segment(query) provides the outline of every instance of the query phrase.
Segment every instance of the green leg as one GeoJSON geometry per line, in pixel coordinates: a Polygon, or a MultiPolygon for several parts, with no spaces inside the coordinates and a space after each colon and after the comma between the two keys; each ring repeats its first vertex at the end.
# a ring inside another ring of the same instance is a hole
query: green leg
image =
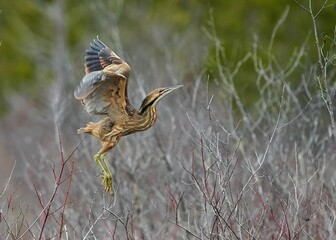
{"type": "Polygon", "coordinates": [[[101,159],[101,155],[100,154],[96,154],[94,157],[94,159],[101,170],[103,174],[105,174],[105,170],[100,161],[101,159]]]}
{"type": "Polygon", "coordinates": [[[105,158],[105,154],[99,155],[100,154],[96,154],[94,157],[95,160],[102,172],[102,175],[99,177],[103,179],[102,182],[103,187],[104,185],[104,190],[111,193],[109,194],[112,194],[113,193],[113,189],[112,174],[106,162],[105,158]]]}
{"type": "Polygon", "coordinates": [[[103,154],[101,157],[102,166],[103,166],[105,171],[108,175],[112,176],[112,174],[106,162],[105,157],[107,155],[103,154]]]}

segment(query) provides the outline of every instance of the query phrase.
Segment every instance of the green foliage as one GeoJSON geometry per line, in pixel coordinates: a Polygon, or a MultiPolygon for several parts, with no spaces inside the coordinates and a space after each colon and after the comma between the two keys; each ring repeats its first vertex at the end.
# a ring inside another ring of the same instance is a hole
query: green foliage
{"type": "Polygon", "coordinates": [[[0,79],[0,96],[1,100],[0,107],[0,113],[4,113],[7,108],[8,103],[5,99],[13,90],[20,91],[24,91],[23,88],[29,89],[38,94],[36,90],[32,90],[43,81],[50,81],[52,78],[52,63],[55,40],[58,34],[58,14],[62,13],[67,26],[60,26],[66,28],[66,41],[72,46],[83,37],[84,26],[88,26],[92,29],[89,24],[93,22],[88,18],[89,12],[85,3],[81,4],[75,3],[64,5],[64,9],[56,9],[52,1],[24,1],[14,0],[12,1],[6,1],[2,6],[2,12],[0,15],[0,38],[1,42],[0,51],[1,58],[0,65],[3,70],[0,79]]]}
{"type": "MultiPolygon", "coordinates": [[[[98,35],[102,36],[107,35],[117,26],[120,31],[120,41],[126,46],[135,45],[139,38],[150,42],[152,37],[149,30],[154,25],[159,26],[170,34],[172,39],[176,34],[182,35],[187,31],[195,31],[196,41],[206,39],[205,31],[214,26],[217,37],[223,44],[226,60],[221,63],[229,64],[238,61],[251,48],[254,36],[258,36],[257,43],[264,47],[269,43],[273,29],[286,8],[290,8],[284,24],[278,30],[271,51],[276,56],[279,63],[285,65],[293,50],[302,44],[311,33],[311,20],[304,10],[293,0],[278,1],[258,0],[247,1],[242,4],[240,1],[229,0],[223,1],[219,0],[205,1],[198,0],[182,1],[175,0],[169,1],[148,0],[139,2],[134,0],[97,2],[86,0],[61,1],[63,9],[57,9],[54,1],[33,0],[29,1],[12,0],[3,2],[0,17],[0,39],[2,44],[0,48],[0,65],[3,70],[0,79],[0,98],[4,100],[7,92],[24,87],[37,85],[38,74],[52,78],[52,62],[55,40],[59,35],[58,28],[63,28],[65,32],[64,40],[70,55],[74,58],[82,58],[80,54],[88,40],[98,35]],[[104,15],[105,23],[96,21],[98,14],[104,15]]],[[[240,93],[246,97],[246,102],[252,102],[256,97],[254,90],[255,76],[251,75],[251,62],[246,63],[250,66],[245,66],[242,74],[237,81],[240,93]]],[[[336,16],[331,4],[318,15],[318,27],[322,36],[331,36],[334,26],[330,23],[336,16]]],[[[213,41],[209,40],[209,54],[205,62],[210,77],[217,78],[214,74],[216,66],[213,41]]],[[[322,6],[322,2],[314,2],[314,8],[318,10],[322,6]]],[[[314,59],[317,55],[307,47],[307,54],[311,54],[314,59]]],[[[5,101],[0,101],[0,109],[4,108],[5,101]]]]}
{"type": "MultiPolygon", "coordinates": [[[[313,62],[317,62],[317,56],[312,35],[312,25],[310,17],[296,2],[291,0],[281,1],[273,1],[257,0],[249,1],[244,4],[229,0],[230,1],[212,1],[212,5],[221,7],[213,7],[209,19],[206,29],[214,29],[211,33],[213,43],[210,47],[209,55],[206,64],[207,72],[211,79],[215,80],[219,78],[217,68],[219,64],[226,68],[233,68],[232,64],[241,60],[251,47],[257,44],[257,49],[262,64],[268,64],[267,61],[271,55],[282,70],[288,68],[289,60],[294,52],[296,52],[304,43],[305,47],[305,52],[313,62]],[[216,57],[217,42],[222,42],[223,51],[216,57]]],[[[251,106],[258,98],[256,82],[258,77],[254,69],[253,61],[246,61],[239,74],[234,80],[239,94],[246,105],[251,106]]],[[[328,36],[332,36],[335,26],[330,22],[336,17],[331,4],[326,6],[318,15],[319,30],[328,36]]],[[[284,80],[294,85],[299,82],[300,71],[296,71],[287,76],[284,80]]],[[[318,12],[323,6],[322,2],[315,4],[314,9],[318,12]]]]}

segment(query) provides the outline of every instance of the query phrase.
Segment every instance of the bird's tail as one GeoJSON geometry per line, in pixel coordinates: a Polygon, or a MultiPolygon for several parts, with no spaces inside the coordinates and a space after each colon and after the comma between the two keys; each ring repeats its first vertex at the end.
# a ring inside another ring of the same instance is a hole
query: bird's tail
{"type": "Polygon", "coordinates": [[[95,128],[95,124],[92,122],[89,123],[85,126],[87,127],[79,128],[77,131],[78,134],[83,133],[91,133],[94,128],[95,128]]]}
{"type": "Polygon", "coordinates": [[[79,128],[77,131],[78,134],[83,133],[87,133],[87,132],[86,128],[79,128]]]}

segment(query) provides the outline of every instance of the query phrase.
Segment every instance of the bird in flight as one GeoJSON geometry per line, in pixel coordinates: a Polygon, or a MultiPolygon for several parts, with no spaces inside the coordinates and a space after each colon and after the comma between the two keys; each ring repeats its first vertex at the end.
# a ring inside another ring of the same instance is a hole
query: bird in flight
{"type": "Polygon", "coordinates": [[[95,160],[102,172],[101,178],[105,191],[113,193],[112,178],[111,172],[105,160],[106,152],[112,149],[119,141],[121,137],[150,128],[157,119],[157,103],[164,97],[173,91],[183,86],[182,85],[158,88],[152,91],[144,98],[139,109],[137,109],[130,104],[127,94],[127,87],[129,75],[131,70],[128,64],[118,56],[97,37],[90,45],[90,49],[86,50],[85,61],[85,75],[80,84],[74,92],[75,98],[81,101],[85,110],[90,114],[99,115],[103,118],[98,122],[89,122],[85,127],[78,129],[78,133],[83,133],[90,134],[97,138],[101,143],[102,147],[94,157],[95,160]]]}

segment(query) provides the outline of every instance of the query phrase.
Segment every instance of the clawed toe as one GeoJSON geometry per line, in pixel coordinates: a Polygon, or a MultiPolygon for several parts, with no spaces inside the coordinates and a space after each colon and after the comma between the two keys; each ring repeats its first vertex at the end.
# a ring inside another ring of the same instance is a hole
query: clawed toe
{"type": "Polygon", "coordinates": [[[105,191],[111,193],[109,194],[113,194],[113,185],[112,174],[106,162],[105,158],[105,154],[96,154],[94,157],[95,160],[97,164],[101,170],[102,171],[102,175],[100,175],[100,177],[102,180],[101,184],[105,187],[104,188],[105,191]]]}
{"type": "Polygon", "coordinates": [[[100,175],[100,177],[102,180],[101,184],[103,185],[105,191],[111,193],[109,194],[113,194],[113,185],[112,176],[106,175],[100,175]]]}

